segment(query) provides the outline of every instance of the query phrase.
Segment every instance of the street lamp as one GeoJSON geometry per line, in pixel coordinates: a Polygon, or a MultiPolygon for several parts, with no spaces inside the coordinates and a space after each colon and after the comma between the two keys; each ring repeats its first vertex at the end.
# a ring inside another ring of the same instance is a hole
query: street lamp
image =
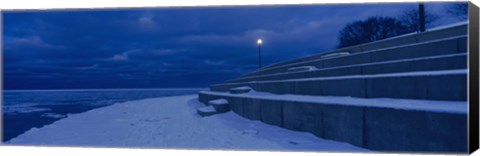
{"type": "Polygon", "coordinates": [[[419,23],[418,30],[419,28],[419,32],[425,32],[425,10],[424,3],[420,3],[418,7],[419,11],[418,17],[419,15],[419,21],[416,21],[419,23]]]}
{"type": "Polygon", "coordinates": [[[261,62],[261,51],[262,39],[258,39],[257,42],[257,44],[259,48],[259,68],[261,68],[262,67],[261,62]]]}

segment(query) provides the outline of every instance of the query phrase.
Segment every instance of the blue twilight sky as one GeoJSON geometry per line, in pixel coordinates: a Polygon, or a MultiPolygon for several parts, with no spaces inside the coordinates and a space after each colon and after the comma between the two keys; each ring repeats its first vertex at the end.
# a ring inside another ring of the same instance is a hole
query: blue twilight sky
{"type": "MultiPolygon", "coordinates": [[[[334,49],[337,45],[337,33],[345,25],[356,20],[362,20],[372,16],[397,16],[407,7],[417,7],[417,3],[401,3],[397,4],[360,4],[336,5],[267,6],[217,7],[154,8],[136,9],[112,9],[29,11],[3,11],[3,72],[5,89],[68,89],[91,88],[161,88],[184,87],[204,87],[233,78],[257,68],[258,52],[255,39],[263,38],[264,42],[263,51],[264,65],[334,49]]],[[[434,24],[438,26],[460,21],[460,20],[445,13],[445,3],[426,3],[426,9],[442,17],[434,24]]]]}

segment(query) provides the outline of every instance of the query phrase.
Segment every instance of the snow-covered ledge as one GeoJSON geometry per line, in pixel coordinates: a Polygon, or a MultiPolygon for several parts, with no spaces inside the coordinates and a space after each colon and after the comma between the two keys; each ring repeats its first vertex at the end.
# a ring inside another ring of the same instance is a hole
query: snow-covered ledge
{"type": "Polygon", "coordinates": [[[321,138],[350,143],[357,146],[380,151],[404,151],[427,152],[464,152],[468,149],[466,143],[467,117],[467,102],[436,101],[426,100],[392,99],[385,98],[381,99],[367,99],[348,97],[335,97],[292,95],[280,95],[254,91],[244,94],[232,94],[224,92],[201,91],[198,99],[203,102],[221,98],[227,99],[233,112],[251,120],[255,120],[292,130],[309,132],[321,138]]]}

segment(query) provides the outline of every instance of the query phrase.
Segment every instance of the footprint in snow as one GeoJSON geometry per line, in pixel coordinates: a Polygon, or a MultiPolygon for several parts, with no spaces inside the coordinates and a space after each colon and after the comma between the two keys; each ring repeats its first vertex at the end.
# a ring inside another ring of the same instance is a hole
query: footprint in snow
{"type": "Polygon", "coordinates": [[[241,133],[244,135],[254,135],[258,134],[258,131],[254,130],[245,130],[241,133]]]}
{"type": "Polygon", "coordinates": [[[299,143],[295,141],[290,141],[292,140],[288,141],[288,143],[294,145],[298,145],[299,143]]]}
{"type": "Polygon", "coordinates": [[[289,140],[288,143],[294,145],[304,144],[308,144],[310,142],[306,141],[293,140],[289,140]]]}

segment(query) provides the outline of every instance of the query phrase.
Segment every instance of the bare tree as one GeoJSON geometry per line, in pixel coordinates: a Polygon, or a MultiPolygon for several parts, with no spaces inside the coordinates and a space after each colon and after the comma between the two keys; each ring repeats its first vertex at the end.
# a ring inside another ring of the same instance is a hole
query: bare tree
{"type": "MultiPolygon", "coordinates": [[[[410,7],[403,11],[399,16],[399,20],[403,23],[408,27],[408,32],[412,32],[419,31],[419,12],[418,8],[410,7]]],[[[425,23],[426,27],[432,27],[434,24],[439,18],[439,16],[430,12],[431,11],[425,10],[425,23]]]]}
{"type": "Polygon", "coordinates": [[[468,17],[468,3],[456,3],[448,5],[447,5],[445,9],[447,13],[448,13],[459,18],[463,20],[466,20],[468,17]]]}
{"type": "Polygon", "coordinates": [[[363,21],[356,21],[346,25],[339,33],[338,37],[339,43],[338,48],[350,46],[365,43],[383,39],[399,35],[404,34],[408,32],[408,27],[406,26],[400,21],[394,18],[388,17],[371,17],[363,21]]]}

